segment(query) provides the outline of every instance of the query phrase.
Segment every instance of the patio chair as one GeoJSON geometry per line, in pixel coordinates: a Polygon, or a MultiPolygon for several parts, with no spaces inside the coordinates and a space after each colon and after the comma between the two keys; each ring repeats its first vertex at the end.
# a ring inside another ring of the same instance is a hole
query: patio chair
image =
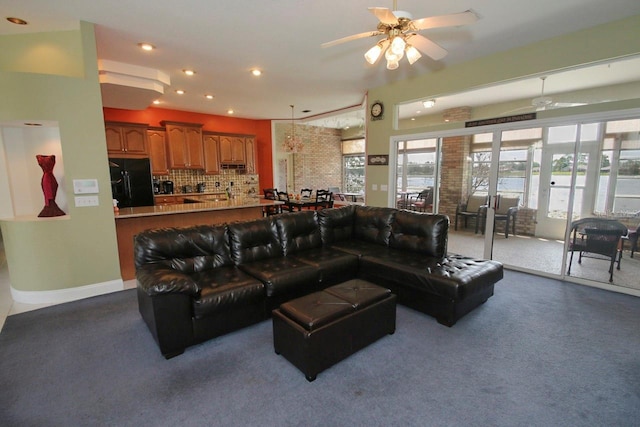
{"type": "Polygon", "coordinates": [[[318,189],[316,192],[316,200],[315,209],[317,210],[319,209],[332,208],[334,203],[333,196],[331,192],[327,190],[318,189]]]}
{"type": "Polygon", "coordinates": [[[329,191],[333,194],[333,198],[334,200],[345,201],[346,199],[345,197],[341,192],[339,187],[329,187],[328,190],[329,191]]]}
{"type": "Polygon", "coordinates": [[[572,223],[568,249],[571,253],[567,274],[570,275],[574,252],[579,252],[578,264],[581,264],[583,258],[599,258],[609,261],[609,282],[613,282],[613,269],[617,258],[618,264],[617,269],[620,269],[620,257],[617,257],[621,241],[621,237],[626,235],[628,231],[626,226],[616,220],[601,218],[583,218],[572,223]]]}
{"type": "Polygon", "coordinates": [[[454,227],[456,231],[458,228],[458,218],[461,217],[464,219],[464,225],[466,229],[468,225],[468,218],[475,218],[475,233],[478,233],[479,226],[481,219],[485,217],[485,213],[487,206],[487,195],[470,195],[466,203],[457,205],[454,227]]]}
{"type": "Polygon", "coordinates": [[[633,258],[634,256],[634,252],[637,251],[638,238],[638,234],[640,234],[640,226],[639,224],[635,231],[631,230],[629,231],[628,238],[631,246],[630,250],[631,252],[630,257],[633,258]]]}
{"type": "Polygon", "coordinates": [[[433,205],[433,187],[428,187],[427,189],[423,190],[416,196],[410,198],[409,205],[409,209],[413,210],[425,212],[426,211],[430,211],[433,205]]]}
{"type": "MultiPolygon", "coordinates": [[[[504,233],[506,238],[508,238],[510,226],[512,235],[516,235],[516,220],[519,204],[519,197],[500,197],[499,201],[499,205],[495,212],[494,219],[494,231],[497,229],[495,225],[497,221],[505,221],[505,226],[504,233]]],[[[485,216],[480,221],[483,234],[484,234],[485,216]]],[[[482,213],[486,216],[486,208],[482,213]]]]}

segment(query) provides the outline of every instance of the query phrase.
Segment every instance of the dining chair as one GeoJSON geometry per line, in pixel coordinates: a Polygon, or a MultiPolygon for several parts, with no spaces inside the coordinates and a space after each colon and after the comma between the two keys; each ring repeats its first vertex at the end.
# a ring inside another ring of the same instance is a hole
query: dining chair
{"type": "Polygon", "coordinates": [[[293,206],[290,205],[290,202],[289,195],[286,191],[282,192],[283,191],[278,191],[276,192],[277,196],[277,200],[280,201],[284,202],[284,204],[280,205],[281,211],[282,213],[286,210],[290,212],[293,212],[293,206]]]}
{"type": "MultiPolygon", "coordinates": [[[[277,195],[277,188],[263,188],[264,199],[269,200],[278,200],[277,195]]],[[[280,205],[273,206],[263,206],[263,216],[268,216],[277,214],[281,212],[280,205]]]]}
{"type": "Polygon", "coordinates": [[[300,194],[302,198],[311,198],[313,191],[313,190],[308,188],[304,188],[300,190],[300,194]]]}
{"type": "Polygon", "coordinates": [[[332,193],[329,191],[320,189],[316,191],[316,199],[315,208],[316,210],[321,209],[328,208],[332,208],[334,203],[332,193]]]}

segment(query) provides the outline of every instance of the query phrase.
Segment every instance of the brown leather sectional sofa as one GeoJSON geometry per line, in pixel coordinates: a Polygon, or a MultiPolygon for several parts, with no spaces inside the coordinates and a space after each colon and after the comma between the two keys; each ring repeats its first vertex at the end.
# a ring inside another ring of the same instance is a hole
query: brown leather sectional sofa
{"type": "Polygon", "coordinates": [[[434,316],[441,323],[449,326],[493,295],[494,284],[503,277],[502,265],[497,262],[446,254],[449,217],[380,207],[346,206],[340,208],[282,214],[255,220],[219,225],[148,230],[136,236],[134,244],[139,310],[165,357],[169,358],[180,354],[189,346],[266,319],[282,302],[355,278],[360,278],[391,289],[400,303],[434,316]]]}

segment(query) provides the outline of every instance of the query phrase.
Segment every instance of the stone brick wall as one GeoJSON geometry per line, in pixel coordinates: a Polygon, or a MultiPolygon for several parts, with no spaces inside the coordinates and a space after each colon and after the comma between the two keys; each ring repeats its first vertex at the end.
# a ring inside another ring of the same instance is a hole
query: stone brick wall
{"type": "Polygon", "coordinates": [[[341,187],[342,173],[341,130],[298,125],[296,129],[296,135],[301,137],[304,144],[303,152],[290,155],[294,158],[295,187],[294,191],[298,194],[301,188],[324,189],[331,187],[341,187]]]}

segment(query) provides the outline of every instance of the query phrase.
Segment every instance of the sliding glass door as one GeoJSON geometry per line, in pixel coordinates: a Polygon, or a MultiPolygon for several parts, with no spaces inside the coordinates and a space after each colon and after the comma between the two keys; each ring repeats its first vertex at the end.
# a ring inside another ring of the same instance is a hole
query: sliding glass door
{"type": "MultiPolygon", "coordinates": [[[[490,258],[503,262],[507,267],[541,274],[613,285],[640,290],[640,255],[631,256],[632,235],[621,239],[616,255],[621,261],[619,271],[617,265],[610,284],[607,260],[584,253],[581,262],[576,262],[575,254],[570,276],[567,273],[570,224],[581,218],[604,218],[622,223],[632,234],[640,225],[640,118],[611,121],[589,121],[524,127],[520,123],[511,127],[479,132],[465,132],[433,138],[439,154],[432,157],[437,164],[432,168],[438,172],[434,177],[437,203],[433,204],[433,212],[449,215],[451,223],[448,251],[473,257],[490,258]]],[[[410,167],[414,163],[405,143],[397,146],[396,184],[396,201],[401,201],[403,193],[412,191],[410,167]]]]}

